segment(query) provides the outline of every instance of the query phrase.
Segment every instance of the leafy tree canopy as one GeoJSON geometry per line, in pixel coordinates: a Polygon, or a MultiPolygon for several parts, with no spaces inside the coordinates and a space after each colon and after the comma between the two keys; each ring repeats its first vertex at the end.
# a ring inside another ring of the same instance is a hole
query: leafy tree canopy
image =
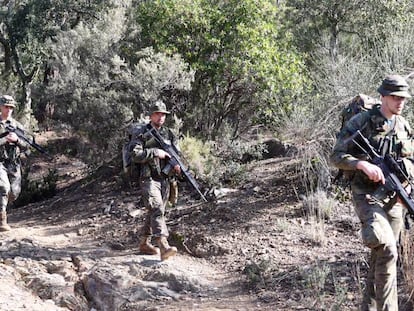
{"type": "Polygon", "coordinates": [[[193,87],[193,107],[184,107],[188,118],[193,119],[192,123],[213,135],[223,123],[230,120],[237,126],[237,122],[242,119],[250,121],[264,114],[274,116],[281,110],[287,110],[292,100],[301,90],[306,80],[303,64],[300,57],[292,46],[290,34],[280,29],[280,8],[271,1],[265,0],[221,1],[191,0],[167,1],[156,0],[142,3],[136,9],[137,23],[141,26],[140,41],[141,47],[152,46],[157,50],[169,53],[179,53],[196,71],[196,78],[193,87]]]}
{"type": "MultiPolygon", "coordinates": [[[[17,76],[22,89],[21,94],[21,101],[24,102],[24,109],[29,115],[32,109],[31,104],[31,91],[30,86],[33,82],[40,67],[48,61],[49,53],[47,49],[46,41],[55,38],[56,34],[61,30],[67,30],[76,26],[81,20],[88,21],[95,19],[101,10],[110,6],[111,4],[102,0],[95,0],[91,1],[87,0],[76,1],[72,0],[28,0],[24,1],[3,1],[0,5],[0,43],[3,49],[3,63],[2,74],[10,84],[15,80],[10,79],[11,73],[17,76]]],[[[6,89],[12,89],[11,84],[5,86],[6,89]]],[[[18,88],[15,84],[14,88],[18,88]]]]}

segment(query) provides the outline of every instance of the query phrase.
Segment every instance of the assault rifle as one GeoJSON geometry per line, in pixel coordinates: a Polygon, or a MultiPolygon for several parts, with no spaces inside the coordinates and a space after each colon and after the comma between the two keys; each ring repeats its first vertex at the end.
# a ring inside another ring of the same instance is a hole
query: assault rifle
{"type": "Polygon", "coordinates": [[[42,147],[35,142],[34,137],[31,138],[33,139],[28,138],[26,132],[22,129],[18,127],[12,126],[11,124],[7,123],[6,124],[6,132],[1,135],[0,138],[7,136],[10,132],[15,132],[18,137],[27,143],[42,154],[47,154],[47,151],[42,147]]]}
{"type": "Polygon", "coordinates": [[[382,200],[389,196],[397,195],[407,208],[410,217],[414,220],[414,201],[410,193],[409,195],[400,181],[406,182],[410,185],[413,193],[414,187],[410,179],[395,159],[389,154],[382,156],[376,151],[365,136],[359,130],[346,140],[347,144],[351,141],[361,149],[368,157],[372,163],[380,167],[385,177],[385,184],[380,186],[371,196],[378,200],[382,200]]]}
{"type": "Polygon", "coordinates": [[[174,166],[179,165],[183,176],[186,181],[190,183],[190,184],[198,193],[203,200],[207,202],[206,198],[200,190],[198,184],[191,174],[186,166],[182,162],[178,154],[179,152],[174,144],[168,144],[159,133],[158,130],[151,126],[151,128],[146,131],[143,135],[145,137],[151,137],[160,145],[162,149],[170,155],[168,162],[161,172],[165,176],[169,176],[174,166]]]}

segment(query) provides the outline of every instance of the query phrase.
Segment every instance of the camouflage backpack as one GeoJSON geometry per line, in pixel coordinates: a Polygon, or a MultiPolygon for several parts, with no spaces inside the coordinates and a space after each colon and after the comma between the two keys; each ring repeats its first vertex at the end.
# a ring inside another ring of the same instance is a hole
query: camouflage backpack
{"type": "MultiPolygon", "coordinates": [[[[338,133],[343,129],[348,120],[350,120],[354,116],[362,112],[371,110],[375,105],[382,104],[379,100],[364,94],[359,94],[354,97],[348,102],[345,105],[341,112],[341,125],[338,133]]],[[[343,178],[346,184],[353,178],[355,171],[346,171],[339,169],[337,174],[332,182],[336,183],[343,178]]]]}
{"type": "Polygon", "coordinates": [[[126,130],[127,138],[125,143],[123,144],[122,149],[123,175],[124,174],[126,181],[132,184],[139,181],[140,173],[140,163],[135,163],[132,159],[132,151],[134,147],[138,136],[144,133],[146,126],[148,122],[144,120],[140,120],[132,123],[126,130]]]}
{"type": "Polygon", "coordinates": [[[359,94],[353,98],[346,104],[341,113],[341,125],[340,130],[345,126],[346,122],[352,118],[355,115],[361,112],[367,111],[373,108],[376,104],[382,103],[378,100],[372,97],[368,96],[364,94],[359,94]]]}

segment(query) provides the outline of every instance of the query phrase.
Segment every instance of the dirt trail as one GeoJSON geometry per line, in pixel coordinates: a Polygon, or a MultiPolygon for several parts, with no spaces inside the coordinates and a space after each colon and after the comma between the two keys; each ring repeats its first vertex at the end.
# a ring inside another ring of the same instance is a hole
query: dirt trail
{"type": "MultiPolygon", "coordinates": [[[[94,266],[103,265],[128,271],[129,276],[147,282],[149,275],[160,272],[177,280],[185,279],[190,289],[182,289],[167,298],[157,296],[147,302],[131,303],[129,310],[333,310],[351,311],[358,308],[366,265],[368,250],[361,245],[358,222],[349,203],[335,203],[330,217],[318,226],[305,216],[302,202],[298,200],[301,190],[297,175],[297,160],[290,158],[276,158],[261,161],[250,166],[245,180],[240,187],[225,190],[212,202],[201,205],[186,186],[182,184],[178,207],[168,209],[168,223],[170,231],[170,243],[180,249],[177,256],[163,263],[155,256],[143,256],[138,253],[138,231],[144,215],[137,190],[125,187],[120,180],[118,167],[104,166],[93,176],[87,178],[83,166],[68,158],[60,158],[59,166],[63,177],[57,196],[10,211],[11,232],[0,234],[2,257],[0,264],[0,273],[3,277],[0,287],[0,311],[31,310],[62,310],[30,292],[13,269],[20,264],[18,256],[38,262],[62,260],[70,262],[78,255],[89,269],[94,266]],[[11,305],[7,295],[11,295],[15,305],[11,305]]],[[[39,167],[47,171],[47,163],[40,163],[39,167]]]]}
{"type": "MultiPolygon", "coordinates": [[[[203,259],[191,257],[184,253],[180,253],[171,260],[161,263],[158,256],[144,256],[139,254],[136,247],[120,250],[115,250],[99,239],[93,240],[88,236],[80,235],[74,220],[65,221],[49,216],[60,223],[56,225],[51,225],[46,223],[34,225],[32,220],[18,221],[19,211],[11,212],[10,223],[13,229],[9,232],[0,234],[0,238],[3,244],[7,242],[20,243],[28,243],[37,247],[32,259],[43,260],[61,260],[76,255],[92,258],[115,265],[133,261],[138,269],[142,265],[156,267],[160,265],[166,266],[175,274],[184,274],[186,278],[193,279],[204,287],[204,291],[197,296],[190,293],[186,295],[181,295],[177,301],[152,302],[153,308],[157,306],[165,310],[263,310],[250,295],[240,293],[239,288],[232,285],[238,279],[203,259]]],[[[7,269],[7,260],[3,260],[4,265],[0,268],[2,280],[0,288],[0,311],[7,311],[32,310],[30,311],[69,310],[65,308],[60,308],[51,302],[44,301],[34,294],[16,278],[13,269],[7,269]]]]}

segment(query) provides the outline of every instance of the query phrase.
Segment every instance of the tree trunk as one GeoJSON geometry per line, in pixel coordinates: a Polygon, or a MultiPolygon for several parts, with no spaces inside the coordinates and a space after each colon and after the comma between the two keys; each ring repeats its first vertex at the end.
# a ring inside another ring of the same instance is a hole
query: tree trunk
{"type": "Polygon", "coordinates": [[[34,130],[37,129],[37,122],[33,114],[32,106],[31,91],[31,86],[32,82],[31,80],[29,81],[24,81],[22,84],[23,100],[22,107],[20,110],[20,116],[19,120],[22,124],[22,125],[28,129],[34,130]]]}
{"type": "Polygon", "coordinates": [[[335,61],[337,60],[338,54],[338,48],[339,42],[338,38],[339,34],[339,28],[338,24],[333,24],[331,28],[330,48],[330,52],[331,58],[335,61]]]}

